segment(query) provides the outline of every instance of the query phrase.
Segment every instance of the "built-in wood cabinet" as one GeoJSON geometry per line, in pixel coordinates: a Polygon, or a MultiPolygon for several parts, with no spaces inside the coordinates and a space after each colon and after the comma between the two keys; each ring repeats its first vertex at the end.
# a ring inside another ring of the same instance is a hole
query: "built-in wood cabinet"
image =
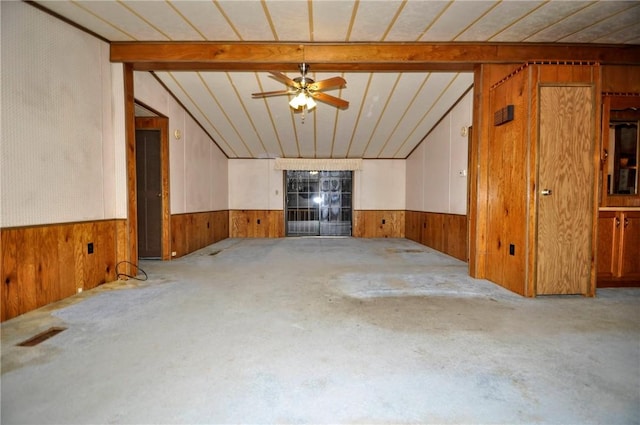
{"type": "Polygon", "coordinates": [[[597,261],[598,271],[598,287],[625,286],[640,286],[640,210],[622,210],[600,210],[598,224],[598,257],[597,261]]]}

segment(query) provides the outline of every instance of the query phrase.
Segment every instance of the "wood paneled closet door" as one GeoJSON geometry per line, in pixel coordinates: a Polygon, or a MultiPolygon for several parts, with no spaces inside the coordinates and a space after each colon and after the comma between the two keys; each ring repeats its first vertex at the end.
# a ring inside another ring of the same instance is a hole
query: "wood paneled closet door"
{"type": "Polygon", "coordinates": [[[590,286],[592,262],[592,240],[594,208],[594,168],[593,161],[595,137],[594,132],[594,88],[590,86],[541,86],[539,92],[539,150],[537,200],[537,239],[536,294],[587,294],[590,286]]]}

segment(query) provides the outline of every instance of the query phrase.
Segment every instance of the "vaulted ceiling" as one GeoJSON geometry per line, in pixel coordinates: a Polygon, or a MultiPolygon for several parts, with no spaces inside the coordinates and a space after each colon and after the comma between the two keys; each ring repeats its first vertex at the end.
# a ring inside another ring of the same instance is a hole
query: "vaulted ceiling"
{"type": "Polygon", "coordinates": [[[82,0],[35,1],[40,6],[114,44],[155,42],[164,47],[174,42],[260,43],[298,43],[296,61],[310,63],[309,77],[317,81],[339,76],[346,80],[346,87],[328,90],[324,93],[349,101],[347,109],[320,102],[316,108],[304,113],[294,112],[288,105],[291,95],[253,98],[251,93],[286,89],[283,83],[269,74],[267,70],[283,72],[290,78],[299,77],[297,67],[266,55],[259,60],[261,66],[208,69],[201,64],[197,67],[165,65],[151,70],[210,135],[229,158],[301,157],[310,158],[404,158],[420,143],[433,127],[473,84],[473,76],[468,66],[451,64],[445,67],[390,67],[373,71],[365,66],[333,67],[330,59],[305,54],[304,45],[328,43],[353,43],[364,48],[369,44],[436,43],[527,43],[640,45],[640,1],[512,1],[336,0],[88,1],[82,0]]]}

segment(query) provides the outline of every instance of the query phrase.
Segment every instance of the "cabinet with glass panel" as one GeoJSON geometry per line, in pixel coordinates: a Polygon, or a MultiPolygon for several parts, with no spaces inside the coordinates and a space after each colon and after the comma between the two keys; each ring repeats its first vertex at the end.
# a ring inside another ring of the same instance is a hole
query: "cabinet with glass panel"
{"type": "Polygon", "coordinates": [[[640,125],[640,96],[603,96],[603,123],[602,178],[602,206],[640,206],[640,198],[638,166],[638,160],[640,156],[640,134],[638,130],[640,125]]]}

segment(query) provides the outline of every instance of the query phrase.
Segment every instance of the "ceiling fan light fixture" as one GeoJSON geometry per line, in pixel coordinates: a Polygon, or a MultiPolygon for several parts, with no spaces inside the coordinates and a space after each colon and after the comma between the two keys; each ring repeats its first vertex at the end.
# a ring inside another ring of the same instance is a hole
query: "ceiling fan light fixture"
{"type": "Polygon", "coordinates": [[[303,92],[299,92],[289,103],[289,105],[294,109],[298,109],[305,105],[306,105],[307,101],[306,98],[306,94],[303,92]]]}
{"type": "Polygon", "coordinates": [[[303,108],[309,111],[316,107],[316,103],[315,100],[304,92],[299,92],[288,104],[294,109],[298,109],[303,108]]]}
{"type": "Polygon", "coordinates": [[[310,111],[315,108],[317,104],[313,98],[309,96],[307,96],[306,103],[306,108],[309,112],[310,111]]]}

